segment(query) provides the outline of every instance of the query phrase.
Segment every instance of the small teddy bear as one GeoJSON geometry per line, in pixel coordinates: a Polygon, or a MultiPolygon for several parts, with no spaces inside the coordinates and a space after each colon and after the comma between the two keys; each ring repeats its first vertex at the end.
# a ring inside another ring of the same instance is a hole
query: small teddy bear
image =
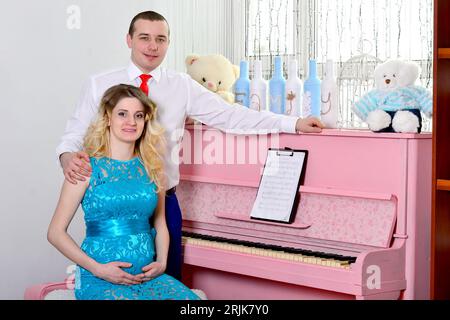
{"type": "Polygon", "coordinates": [[[375,84],[375,88],[363,96],[353,107],[353,111],[359,118],[367,123],[370,129],[375,132],[420,133],[422,128],[422,112],[428,117],[432,117],[432,100],[431,95],[425,88],[415,85],[420,73],[420,69],[418,65],[412,62],[406,62],[399,60],[390,60],[377,66],[374,72],[375,84]]]}
{"type": "Polygon", "coordinates": [[[226,58],[222,55],[216,54],[210,55],[191,55],[186,58],[187,73],[196,81],[209,90],[216,93],[229,103],[234,103],[235,98],[232,92],[232,87],[239,75],[239,67],[233,64],[226,58]]]}

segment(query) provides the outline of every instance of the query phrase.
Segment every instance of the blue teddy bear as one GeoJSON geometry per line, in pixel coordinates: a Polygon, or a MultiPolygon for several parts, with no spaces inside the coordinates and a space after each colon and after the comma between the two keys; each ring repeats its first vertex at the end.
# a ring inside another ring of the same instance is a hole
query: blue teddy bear
{"type": "Polygon", "coordinates": [[[433,107],[431,94],[424,88],[413,84],[418,78],[421,70],[417,64],[410,62],[406,62],[399,60],[390,60],[376,67],[374,74],[376,89],[371,90],[355,103],[353,111],[359,118],[367,123],[371,131],[380,132],[420,133],[422,128],[422,113],[428,117],[432,116],[433,107]]]}

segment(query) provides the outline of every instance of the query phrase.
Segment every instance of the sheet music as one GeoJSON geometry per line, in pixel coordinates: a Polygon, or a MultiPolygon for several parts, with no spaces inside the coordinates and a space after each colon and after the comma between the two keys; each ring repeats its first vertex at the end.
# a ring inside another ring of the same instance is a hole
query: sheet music
{"type": "Polygon", "coordinates": [[[257,196],[250,216],[253,218],[285,222],[289,222],[291,217],[296,194],[297,194],[299,182],[305,161],[306,152],[298,151],[291,151],[269,150],[263,174],[257,196]]]}

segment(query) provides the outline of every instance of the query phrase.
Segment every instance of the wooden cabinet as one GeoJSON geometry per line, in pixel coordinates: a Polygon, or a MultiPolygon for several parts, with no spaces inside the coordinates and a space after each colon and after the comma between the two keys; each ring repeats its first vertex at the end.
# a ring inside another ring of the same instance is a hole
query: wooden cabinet
{"type": "Polygon", "coordinates": [[[434,77],[433,155],[433,179],[432,183],[433,193],[432,222],[432,228],[431,277],[431,297],[435,299],[450,299],[450,24],[448,20],[450,16],[450,0],[435,0],[435,34],[434,77]]]}

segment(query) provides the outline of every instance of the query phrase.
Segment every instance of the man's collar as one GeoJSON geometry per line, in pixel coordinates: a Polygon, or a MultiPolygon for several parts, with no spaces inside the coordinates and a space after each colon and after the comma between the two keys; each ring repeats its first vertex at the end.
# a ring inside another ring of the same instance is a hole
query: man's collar
{"type": "MultiPolygon", "coordinates": [[[[137,79],[142,73],[142,71],[131,61],[128,68],[127,67],[127,71],[130,81],[133,81],[137,79]]],[[[158,67],[149,73],[156,82],[160,82],[159,81],[161,77],[161,68],[159,65],[158,67]]]]}

